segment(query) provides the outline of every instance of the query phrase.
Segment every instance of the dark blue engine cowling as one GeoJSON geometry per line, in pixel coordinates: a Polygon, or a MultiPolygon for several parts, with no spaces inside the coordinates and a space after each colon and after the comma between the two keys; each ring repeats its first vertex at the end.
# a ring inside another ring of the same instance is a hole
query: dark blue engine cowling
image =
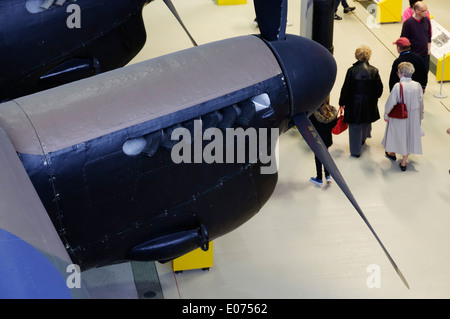
{"type": "MultiPolygon", "coordinates": [[[[48,154],[44,166],[42,156],[25,154],[20,154],[21,160],[73,261],[83,269],[128,260],[165,260],[177,257],[201,246],[198,228],[205,227],[209,240],[213,240],[240,226],[256,214],[272,194],[277,182],[277,174],[261,174],[261,162],[231,163],[187,163],[175,164],[171,158],[170,144],[160,140],[158,147],[149,154],[144,152],[136,156],[127,156],[121,148],[128,136],[137,134],[131,130],[145,130],[145,123],[132,128],[115,132],[81,144],[48,154]]],[[[207,102],[211,104],[230,103],[240,109],[240,115],[231,120],[226,107],[219,111],[223,115],[218,127],[266,128],[279,127],[281,133],[287,129],[289,118],[289,101],[285,84],[280,75],[263,83],[244,89],[245,94],[250,97],[262,91],[267,93],[273,105],[261,111],[247,110],[249,105],[254,108],[253,103],[248,100],[241,101],[235,100],[242,94],[232,94],[207,102]]],[[[189,122],[183,122],[184,127],[190,126],[189,122]]]]}

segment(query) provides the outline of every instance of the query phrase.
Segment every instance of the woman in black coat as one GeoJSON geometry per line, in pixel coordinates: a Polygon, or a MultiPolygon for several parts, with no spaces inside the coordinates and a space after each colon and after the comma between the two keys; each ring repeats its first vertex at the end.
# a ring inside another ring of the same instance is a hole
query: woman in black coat
{"type": "Polygon", "coordinates": [[[340,95],[339,104],[345,108],[344,115],[344,121],[349,124],[349,136],[350,152],[352,156],[357,157],[361,156],[361,147],[367,138],[371,136],[372,123],[376,121],[380,118],[378,107],[378,100],[381,96],[383,91],[383,85],[377,68],[371,66],[368,62],[371,56],[371,49],[364,45],[356,49],[355,54],[357,61],[353,66],[348,69],[340,95]]]}

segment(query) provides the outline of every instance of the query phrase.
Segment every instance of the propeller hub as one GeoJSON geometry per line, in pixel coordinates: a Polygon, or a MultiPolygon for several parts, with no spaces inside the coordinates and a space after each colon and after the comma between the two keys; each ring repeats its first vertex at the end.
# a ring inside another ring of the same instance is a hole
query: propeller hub
{"type": "Polygon", "coordinates": [[[291,119],[295,114],[304,113],[310,114],[319,108],[328,96],[335,82],[337,71],[337,66],[334,58],[330,52],[322,45],[312,40],[302,37],[294,35],[286,35],[285,40],[266,42],[273,51],[279,62],[285,76],[290,96],[291,104],[291,119]]]}

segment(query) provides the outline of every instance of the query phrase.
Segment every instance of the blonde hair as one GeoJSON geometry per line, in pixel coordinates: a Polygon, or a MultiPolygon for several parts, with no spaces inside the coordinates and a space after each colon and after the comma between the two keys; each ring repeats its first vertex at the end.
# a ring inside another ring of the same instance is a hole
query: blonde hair
{"type": "Polygon", "coordinates": [[[362,45],[356,49],[355,54],[355,58],[359,61],[369,61],[370,57],[371,57],[372,51],[369,47],[365,45],[362,45]]]}
{"type": "Polygon", "coordinates": [[[398,65],[398,73],[402,74],[406,77],[410,78],[415,71],[414,65],[409,62],[403,62],[398,65]]]}

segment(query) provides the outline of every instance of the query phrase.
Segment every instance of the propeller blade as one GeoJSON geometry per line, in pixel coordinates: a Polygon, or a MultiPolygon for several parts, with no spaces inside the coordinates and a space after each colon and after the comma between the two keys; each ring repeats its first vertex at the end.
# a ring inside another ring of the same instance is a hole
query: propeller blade
{"type": "Polygon", "coordinates": [[[388,252],[369,222],[356,201],[345,181],[323,142],[315,128],[305,113],[300,113],[293,116],[293,119],[296,126],[299,131],[309,146],[320,161],[323,164],[355,208],[370,230],[376,239],[400,278],[409,290],[409,285],[402,273],[388,252]]]}
{"type": "Polygon", "coordinates": [[[268,41],[285,40],[287,17],[287,0],[254,0],[254,4],[256,17],[262,38],[268,41]]]}
{"type": "Polygon", "coordinates": [[[177,12],[177,11],[173,4],[171,0],[163,0],[166,5],[178,21],[182,27],[193,44],[195,46],[197,46],[197,44],[185,26],[177,12]]]}

